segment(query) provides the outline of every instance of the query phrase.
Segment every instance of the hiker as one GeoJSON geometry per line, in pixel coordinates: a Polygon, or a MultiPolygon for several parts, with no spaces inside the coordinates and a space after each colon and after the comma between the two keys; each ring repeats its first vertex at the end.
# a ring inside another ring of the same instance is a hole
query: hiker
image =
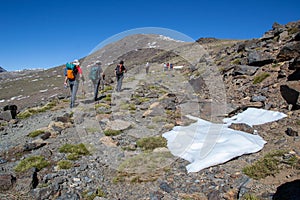
{"type": "Polygon", "coordinates": [[[149,72],[150,65],[148,61],[146,64],[146,74],[150,73],[149,72]]]}
{"type": "Polygon", "coordinates": [[[170,70],[173,70],[173,63],[170,63],[170,70]]]}
{"type": "Polygon", "coordinates": [[[94,101],[97,101],[98,99],[98,93],[100,84],[101,82],[101,88],[103,91],[104,87],[104,79],[105,75],[103,71],[101,66],[101,62],[100,61],[96,61],[94,65],[95,66],[92,66],[89,74],[89,78],[90,78],[93,84],[94,88],[94,101]]]}
{"type": "Polygon", "coordinates": [[[116,91],[119,92],[121,91],[122,83],[122,82],[124,78],[124,73],[128,72],[127,71],[124,65],[124,61],[120,61],[116,68],[115,69],[115,73],[117,81],[116,91]]]}
{"type": "Polygon", "coordinates": [[[163,65],[163,71],[167,71],[168,70],[167,65],[165,62],[163,65]]]}
{"type": "Polygon", "coordinates": [[[73,108],[75,103],[76,97],[77,92],[78,90],[80,79],[84,82],[84,78],[82,74],[82,70],[81,70],[79,61],[78,60],[74,60],[72,63],[68,63],[66,64],[65,79],[64,84],[67,88],[68,82],[70,87],[71,97],[70,108],[73,108]]]}

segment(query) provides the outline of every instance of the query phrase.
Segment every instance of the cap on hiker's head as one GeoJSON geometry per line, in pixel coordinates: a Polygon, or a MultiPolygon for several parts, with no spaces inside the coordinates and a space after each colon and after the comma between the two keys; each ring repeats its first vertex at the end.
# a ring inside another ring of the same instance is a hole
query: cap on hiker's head
{"type": "Polygon", "coordinates": [[[119,64],[124,64],[124,61],[121,60],[119,64]]]}
{"type": "Polygon", "coordinates": [[[100,65],[102,64],[101,61],[97,60],[95,63],[95,64],[100,65]]]}
{"type": "Polygon", "coordinates": [[[73,64],[78,65],[80,65],[79,61],[76,59],[73,61],[73,64]]]}

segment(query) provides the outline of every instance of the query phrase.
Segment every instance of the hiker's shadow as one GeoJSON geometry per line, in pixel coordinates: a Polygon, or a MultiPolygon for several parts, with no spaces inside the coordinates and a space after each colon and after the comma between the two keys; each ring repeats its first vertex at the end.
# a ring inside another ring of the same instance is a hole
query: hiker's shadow
{"type": "Polygon", "coordinates": [[[121,91],[131,90],[130,89],[132,88],[122,88],[121,91]]]}
{"type": "Polygon", "coordinates": [[[97,100],[91,99],[87,99],[83,101],[80,101],[84,104],[90,104],[96,102],[94,101],[99,101],[107,96],[105,95],[101,95],[101,96],[96,99],[97,100]]]}
{"type": "Polygon", "coordinates": [[[108,96],[106,95],[102,95],[95,100],[98,101],[99,101],[104,98],[108,96]]]}

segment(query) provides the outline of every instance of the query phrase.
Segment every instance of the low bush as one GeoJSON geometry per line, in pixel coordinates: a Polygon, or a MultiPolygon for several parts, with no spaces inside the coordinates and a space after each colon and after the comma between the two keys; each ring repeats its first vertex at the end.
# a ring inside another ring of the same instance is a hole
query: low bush
{"type": "Polygon", "coordinates": [[[19,164],[13,169],[17,172],[24,172],[28,170],[33,167],[37,168],[39,170],[43,169],[43,168],[48,166],[50,163],[48,161],[47,162],[43,156],[31,156],[19,162],[19,164]]]}
{"type": "Polygon", "coordinates": [[[70,153],[67,155],[67,159],[72,160],[76,160],[82,156],[86,155],[90,155],[90,153],[87,149],[84,144],[80,143],[81,144],[66,144],[59,148],[59,152],[62,153],[70,153]]]}
{"type": "Polygon", "coordinates": [[[46,132],[43,130],[36,130],[31,132],[27,135],[30,137],[32,137],[32,138],[42,134],[46,132]]]}
{"type": "Polygon", "coordinates": [[[121,134],[121,130],[115,130],[107,129],[109,130],[104,130],[104,134],[107,136],[115,136],[121,134]]]}
{"type": "Polygon", "coordinates": [[[57,163],[57,164],[60,170],[61,169],[69,169],[73,166],[72,162],[71,162],[67,160],[62,160],[57,163]]]}
{"type": "Polygon", "coordinates": [[[161,136],[158,136],[154,137],[142,138],[140,139],[136,142],[137,146],[146,150],[154,150],[155,148],[162,147],[166,147],[167,145],[167,140],[161,136]]]}
{"type": "Polygon", "coordinates": [[[297,166],[299,163],[299,159],[294,155],[292,155],[286,158],[283,158],[287,151],[281,150],[277,150],[267,154],[262,158],[257,161],[251,165],[247,166],[243,168],[243,172],[250,177],[257,180],[261,179],[279,172],[280,171],[283,164],[293,167],[297,166]]]}
{"type": "Polygon", "coordinates": [[[268,77],[270,76],[270,74],[265,72],[263,73],[262,73],[254,77],[253,84],[257,84],[260,83],[268,77]]]}

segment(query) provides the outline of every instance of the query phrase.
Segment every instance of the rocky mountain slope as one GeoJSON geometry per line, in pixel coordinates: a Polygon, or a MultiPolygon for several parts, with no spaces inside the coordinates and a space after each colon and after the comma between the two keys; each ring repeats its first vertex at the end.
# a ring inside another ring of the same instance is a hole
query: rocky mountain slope
{"type": "Polygon", "coordinates": [[[90,63],[96,60],[102,60],[107,76],[106,86],[97,102],[92,102],[92,88],[88,79],[78,92],[77,106],[72,110],[68,108],[68,89],[61,88],[63,66],[47,70],[16,75],[12,80],[1,78],[1,106],[17,104],[20,112],[16,119],[10,119],[8,110],[1,112],[0,141],[0,199],[160,199],[204,199],[299,199],[300,139],[298,135],[300,123],[299,118],[299,92],[300,22],[293,22],[285,25],[274,24],[271,30],[266,32],[261,38],[246,41],[206,39],[200,39],[194,43],[185,43],[162,39],[157,40],[162,36],[146,35],[136,35],[127,37],[96,52],[81,60],[87,75],[90,63]],[[282,112],[288,114],[286,118],[266,124],[249,127],[245,124],[235,124],[232,128],[253,133],[254,128],[267,142],[261,151],[253,154],[240,156],[225,163],[207,168],[196,173],[187,173],[185,166],[188,162],[171,154],[166,147],[166,141],[161,135],[175,126],[187,125],[194,122],[184,116],[188,114],[212,121],[219,121],[226,116],[233,116],[249,107],[253,107],[282,112]],[[120,59],[125,60],[128,71],[124,80],[123,89],[119,94],[113,91],[113,68],[120,59]],[[181,67],[175,70],[163,71],[163,62],[169,62],[181,67]],[[147,61],[151,63],[150,74],[145,74],[144,66],[147,61]]]}
{"type": "Polygon", "coordinates": [[[0,66],[0,73],[3,72],[7,71],[6,70],[0,66]]]}

